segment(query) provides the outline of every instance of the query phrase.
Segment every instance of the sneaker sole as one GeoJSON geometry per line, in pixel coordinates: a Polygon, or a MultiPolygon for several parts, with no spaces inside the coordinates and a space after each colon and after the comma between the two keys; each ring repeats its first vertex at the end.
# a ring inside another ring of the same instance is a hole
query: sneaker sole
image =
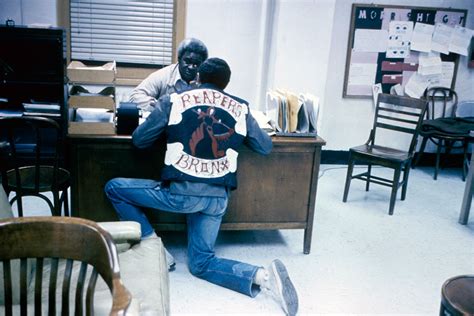
{"type": "Polygon", "coordinates": [[[289,275],[284,264],[278,259],[273,262],[272,267],[274,270],[274,274],[278,276],[277,280],[279,291],[283,299],[283,303],[285,304],[286,308],[285,312],[289,315],[292,316],[296,315],[298,308],[298,298],[296,290],[294,286],[289,277],[289,275]]]}

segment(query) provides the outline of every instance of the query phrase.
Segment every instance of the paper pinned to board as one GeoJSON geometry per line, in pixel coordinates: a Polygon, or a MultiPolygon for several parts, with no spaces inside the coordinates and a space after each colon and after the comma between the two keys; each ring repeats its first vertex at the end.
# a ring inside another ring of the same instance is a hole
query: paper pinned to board
{"type": "Polygon", "coordinates": [[[407,58],[410,54],[410,45],[413,32],[413,21],[390,21],[389,27],[389,31],[386,58],[407,58]]]}
{"type": "Polygon", "coordinates": [[[401,84],[396,84],[390,88],[390,94],[394,95],[403,96],[404,94],[404,89],[401,84]]]}
{"type": "Polygon", "coordinates": [[[419,63],[418,72],[422,75],[430,75],[441,74],[442,72],[442,63],[440,55],[438,52],[431,52],[427,53],[420,53],[419,58],[419,63]]]}
{"type": "Polygon", "coordinates": [[[414,73],[410,78],[407,83],[405,87],[405,93],[409,96],[413,98],[419,98],[421,97],[428,86],[429,85],[429,81],[427,77],[419,74],[420,73],[414,73]]]}
{"type": "Polygon", "coordinates": [[[453,30],[449,44],[449,51],[455,53],[465,56],[469,55],[468,54],[468,49],[470,44],[471,38],[473,35],[473,30],[463,27],[456,25],[453,30]]]}
{"type": "Polygon", "coordinates": [[[442,23],[436,23],[432,39],[432,50],[438,52],[445,54],[449,54],[449,45],[451,38],[452,33],[454,29],[450,26],[442,23]]]}
{"type": "Polygon", "coordinates": [[[378,104],[377,103],[379,94],[383,93],[382,92],[382,87],[381,83],[377,83],[372,86],[372,93],[374,105],[378,104]]]}
{"type": "Polygon", "coordinates": [[[429,79],[429,83],[428,88],[433,87],[443,87],[450,88],[453,79],[454,73],[454,62],[442,62],[442,72],[439,74],[430,76],[429,79]]]}
{"type": "Polygon", "coordinates": [[[356,29],[354,36],[354,43],[353,47],[354,51],[363,52],[384,52],[387,50],[387,46],[388,30],[363,29],[356,29]]]}
{"type": "Polygon", "coordinates": [[[434,25],[427,24],[421,23],[416,23],[413,32],[411,43],[411,50],[414,50],[424,52],[430,52],[432,43],[432,36],[434,29],[434,25]]]}

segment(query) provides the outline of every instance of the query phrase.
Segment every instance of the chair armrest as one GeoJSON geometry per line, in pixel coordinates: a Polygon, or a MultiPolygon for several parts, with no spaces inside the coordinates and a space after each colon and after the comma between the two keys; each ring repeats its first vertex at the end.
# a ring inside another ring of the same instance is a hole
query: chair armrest
{"type": "Polygon", "coordinates": [[[141,238],[141,228],[139,222],[129,221],[119,221],[115,222],[101,222],[97,224],[109,233],[112,237],[117,247],[119,253],[127,250],[134,244],[140,242],[141,238]]]}

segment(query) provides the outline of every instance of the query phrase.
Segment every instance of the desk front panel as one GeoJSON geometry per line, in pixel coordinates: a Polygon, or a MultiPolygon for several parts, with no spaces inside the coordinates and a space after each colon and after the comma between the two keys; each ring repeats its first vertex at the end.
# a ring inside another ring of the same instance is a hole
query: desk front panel
{"type": "MultiPolygon", "coordinates": [[[[270,156],[261,156],[246,148],[241,151],[238,162],[238,190],[232,191],[227,214],[225,214],[223,228],[237,229],[306,228],[311,204],[314,208],[314,198],[310,193],[315,191],[317,176],[315,165],[319,166],[320,152],[322,142],[278,142],[274,142],[274,148],[270,156]]],[[[125,177],[159,179],[164,155],[164,143],[158,143],[152,150],[140,150],[133,147],[129,139],[85,138],[71,138],[72,173],[73,177],[72,194],[72,215],[99,221],[117,220],[116,214],[104,193],[104,187],[107,181],[115,177],[125,177]]],[[[185,218],[180,215],[148,210],[149,221],[159,229],[171,230],[184,228],[185,218]]]]}

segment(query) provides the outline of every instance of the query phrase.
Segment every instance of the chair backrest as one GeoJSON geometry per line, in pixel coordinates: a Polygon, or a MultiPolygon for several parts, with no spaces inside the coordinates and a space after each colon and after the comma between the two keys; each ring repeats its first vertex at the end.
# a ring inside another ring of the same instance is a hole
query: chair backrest
{"type": "Polygon", "coordinates": [[[431,120],[437,118],[450,117],[454,117],[456,113],[458,101],[458,97],[456,92],[450,88],[440,87],[432,87],[427,89],[423,97],[429,101],[426,113],[426,118],[431,120]]]}
{"type": "Polygon", "coordinates": [[[403,133],[411,135],[411,138],[408,152],[413,153],[416,145],[416,141],[419,131],[427,106],[427,101],[423,99],[417,99],[408,97],[386,94],[380,94],[378,97],[371,138],[371,144],[376,144],[376,131],[382,129],[403,133]]]}
{"type": "Polygon", "coordinates": [[[36,269],[34,283],[34,305],[35,311],[42,311],[42,285],[48,287],[48,314],[57,315],[56,306],[61,306],[61,314],[69,314],[70,308],[69,303],[71,299],[75,315],[93,315],[93,296],[98,275],[100,275],[110,289],[112,296],[112,308],[110,315],[122,314],[129,306],[131,302],[131,295],[121,282],[117,251],[110,235],[94,222],[85,219],[66,217],[24,217],[0,220],[0,260],[2,261],[5,279],[4,286],[0,291],[5,293],[5,315],[12,315],[12,290],[10,264],[12,260],[20,259],[20,306],[22,315],[29,314],[33,311],[28,311],[27,270],[27,258],[35,259],[36,269]],[[80,271],[74,296],[71,296],[71,278],[74,261],[80,262],[80,271]],[[58,261],[65,259],[65,267],[64,277],[58,277],[58,261]],[[43,282],[43,268],[50,268],[51,274],[50,282],[43,282]],[[88,278],[88,267],[93,267],[88,278]],[[56,293],[57,288],[61,289],[61,293],[56,293]],[[56,302],[59,297],[60,302],[56,302]]]}
{"type": "Polygon", "coordinates": [[[2,180],[6,186],[6,180],[5,171],[14,169],[16,186],[21,189],[21,181],[19,169],[25,166],[34,166],[34,172],[32,175],[35,191],[38,191],[41,179],[40,166],[54,166],[52,183],[56,183],[57,171],[59,164],[60,151],[62,151],[63,141],[59,124],[55,121],[51,119],[42,117],[0,117],[0,170],[2,174],[2,180]]]}

